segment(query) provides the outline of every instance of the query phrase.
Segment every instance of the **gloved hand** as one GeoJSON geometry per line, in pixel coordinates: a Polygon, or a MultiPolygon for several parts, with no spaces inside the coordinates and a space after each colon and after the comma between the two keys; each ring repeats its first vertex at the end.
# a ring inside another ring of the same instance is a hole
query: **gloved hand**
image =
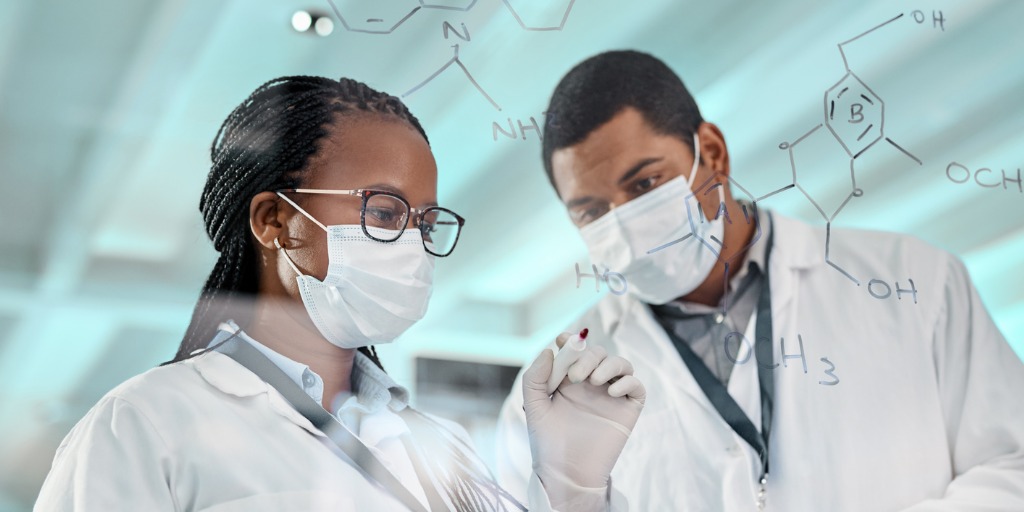
{"type": "MultiPolygon", "coordinates": [[[[549,349],[544,350],[523,375],[524,407],[535,471],[554,505],[571,502],[579,487],[604,490],[608,485],[611,471],[643,408],[646,392],[641,382],[632,375],[634,367],[618,355],[609,357],[602,347],[589,345],[579,359],[569,367],[568,375],[550,397],[546,389],[553,365],[554,353],[549,349]]],[[[559,348],[568,340],[570,333],[564,333],[555,340],[559,348]]]]}

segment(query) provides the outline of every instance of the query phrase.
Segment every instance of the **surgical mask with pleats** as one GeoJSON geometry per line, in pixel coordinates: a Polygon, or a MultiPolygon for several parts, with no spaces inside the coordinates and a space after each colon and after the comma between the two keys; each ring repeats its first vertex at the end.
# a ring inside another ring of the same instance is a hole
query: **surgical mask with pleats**
{"type": "MultiPolygon", "coordinates": [[[[623,275],[626,280],[628,293],[646,303],[658,305],[665,304],[696,289],[710,274],[719,255],[700,241],[698,236],[704,240],[723,240],[724,220],[716,215],[716,220],[708,220],[702,209],[696,206],[692,230],[687,211],[686,199],[691,193],[700,158],[698,135],[694,134],[695,159],[689,178],[680,176],[645,194],[609,211],[597,220],[582,227],[580,233],[588,249],[591,262],[623,275]],[[696,235],[651,253],[649,251],[691,234],[696,235]]],[[[724,204],[723,186],[718,186],[719,208],[724,204]]]]}
{"type": "MultiPolygon", "coordinates": [[[[422,235],[418,229],[407,229],[396,241],[384,243],[370,239],[363,233],[361,225],[337,225],[325,226],[289,200],[303,214],[326,231],[329,257],[328,271],[323,281],[302,273],[276,239],[274,243],[296,274],[301,297],[312,322],[329,342],[342,348],[352,349],[370,345],[391,342],[425,315],[432,292],[434,257],[424,250],[422,235]]],[[[384,239],[394,236],[394,231],[367,226],[367,230],[384,239]]]]}

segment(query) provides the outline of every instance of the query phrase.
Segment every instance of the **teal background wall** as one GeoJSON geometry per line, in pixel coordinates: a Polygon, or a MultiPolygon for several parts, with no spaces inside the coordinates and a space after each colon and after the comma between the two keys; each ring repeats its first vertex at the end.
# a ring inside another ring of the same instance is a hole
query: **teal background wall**
{"type": "MultiPolygon", "coordinates": [[[[668,62],[691,88],[708,120],[719,124],[731,149],[734,178],[757,196],[791,183],[790,159],[780,147],[824,121],[823,94],[846,73],[836,45],[902,13],[903,17],[844,47],[848,65],[885,103],[885,134],[921,161],[920,165],[883,140],[856,160],[856,177],[865,194],[846,205],[834,224],[909,233],[963,257],[987,307],[1018,354],[1024,356],[1024,196],[1016,182],[1001,183],[1002,171],[1015,180],[1024,164],[1021,136],[1024,131],[1024,1],[875,1],[815,2],[540,0],[389,1],[323,0],[91,0],[78,2],[7,0],[0,3],[0,219],[0,510],[28,509],[61,438],[101,395],[123,380],[171,357],[215,255],[202,229],[196,204],[209,166],[209,143],[228,112],[264,80],[291,73],[355,77],[404,98],[430,133],[440,170],[439,199],[469,219],[457,252],[437,265],[436,290],[428,317],[395,344],[381,349],[385,364],[399,381],[414,384],[416,356],[519,366],[600,296],[589,285],[576,290],[573,265],[589,266],[584,247],[543,176],[537,130],[551,89],[572,64],[604,49],[633,48],[651,52],[668,62]],[[289,22],[297,9],[319,10],[335,21],[328,37],[296,33],[289,22]],[[946,174],[953,161],[972,172],[966,183],[954,183],[946,174]]],[[[801,185],[826,210],[835,210],[850,191],[848,157],[823,128],[801,143],[796,157],[801,185]]],[[[797,190],[766,199],[766,207],[823,225],[819,211],[797,190]]],[[[475,419],[478,438],[487,439],[487,419],[475,419]]]]}

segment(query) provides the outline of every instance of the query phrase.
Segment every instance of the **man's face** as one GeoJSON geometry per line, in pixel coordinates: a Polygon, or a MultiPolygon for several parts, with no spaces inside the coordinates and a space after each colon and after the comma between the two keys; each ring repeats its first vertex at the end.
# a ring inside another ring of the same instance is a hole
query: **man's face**
{"type": "MultiPolygon", "coordinates": [[[[692,142],[686,143],[676,136],[659,134],[648,124],[637,110],[627,107],[593,132],[578,144],[555,151],[552,156],[553,177],[556,189],[577,228],[594,221],[608,211],[648,192],[679,176],[689,177],[694,161],[692,142]]],[[[722,153],[712,148],[712,154],[701,159],[706,163],[698,167],[695,185],[710,177],[709,158],[715,160],[722,153]]],[[[706,122],[700,129],[702,156],[706,154],[705,132],[709,132],[714,144],[721,142],[720,133],[706,122]]],[[[701,200],[704,211],[713,212],[718,209],[717,196],[712,194],[701,200]]]]}

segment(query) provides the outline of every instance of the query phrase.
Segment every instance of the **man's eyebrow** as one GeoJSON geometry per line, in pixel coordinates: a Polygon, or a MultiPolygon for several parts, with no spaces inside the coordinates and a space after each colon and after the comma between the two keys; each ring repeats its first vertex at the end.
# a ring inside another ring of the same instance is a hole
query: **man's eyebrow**
{"type": "Polygon", "coordinates": [[[640,161],[623,174],[618,180],[617,184],[621,185],[633,177],[647,166],[660,161],[664,159],[660,157],[653,158],[647,158],[640,161]]]}
{"type": "Polygon", "coordinates": [[[576,198],[566,202],[565,206],[570,209],[590,202],[594,201],[594,198],[590,196],[583,196],[585,197],[576,198]]]}

